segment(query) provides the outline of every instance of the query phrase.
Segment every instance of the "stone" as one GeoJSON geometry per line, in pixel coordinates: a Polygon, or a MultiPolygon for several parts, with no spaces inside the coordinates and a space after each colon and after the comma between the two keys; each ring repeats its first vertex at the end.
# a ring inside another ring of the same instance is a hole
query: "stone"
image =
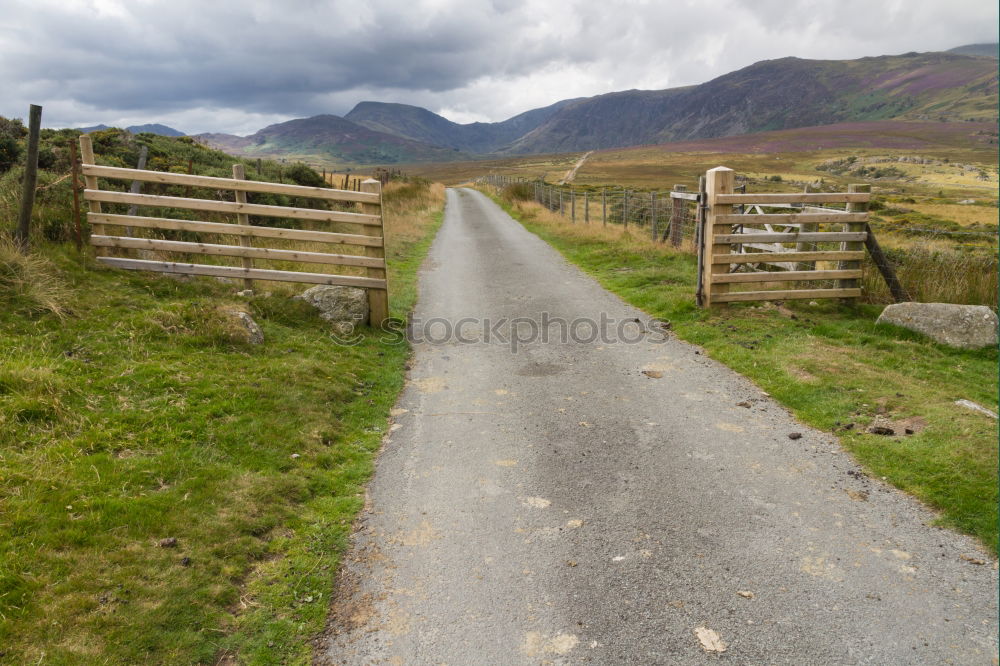
{"type": "Polygon", "coordinates": [[[976,349],[997,345],[998,317],[989,306],[964,305],[941,303],[924,303],[906,302],[887,306],[877,320],[877,324],[887,323],[903,327],[923,334],[940,343],[954,347],[966,349],[976,349]]]}
{"type": "Polygon", "coordinates": [[[252,344],[262,344],[264,341],[264,336],[261,328],[253,319],[249,313],[237,310],[234,310],[226,312],[231,316],[238,326],[245,330],[246,337],[246,341],[252,344]]]}
{"type": "Polygon", "coordinates": [[[294,298],[307,302],[318,310],[320,318],[335,323],[344,322],[355,325],[368,323],[369,315],[367,295],[364,289],[353,287],[318,285],[307,290],[294,298]]]}
{"type": "Polygon", "coordinates": [[[964,399],[959,399],[954,402],[954,404],[985,415],[996,420],[998,417],[996,413],[970,400],[964,399]]]}

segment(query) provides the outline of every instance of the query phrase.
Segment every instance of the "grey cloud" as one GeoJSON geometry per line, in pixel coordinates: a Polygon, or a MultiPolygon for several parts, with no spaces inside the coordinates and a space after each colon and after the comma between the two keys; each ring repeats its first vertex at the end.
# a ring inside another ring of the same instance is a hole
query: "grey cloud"
{"type": "Polygon", "coordinates": [[[181,127],[189,131],[246,129],[245,123],[325,113],[344,113],[359,100],[371,98],[453,109],[495,120],[566,97],[643,86],[662,87],[698,83],[762,59],[787,56],[840,58],[946,48],[963,43],[996,39],[997,5],[976,0],[890,2],[843,1],[731,0],[718,3],[570,0],[559,3],[523,0],[374,0],[363,3],[341,1],[185,0],[8,0],[0,33],[0,80],[5,88],[0,114],[22,116],[29,102],[45,104],[47,124],[80,124],[127,117],[132,122],[161,121],[171,117],[202,125],[181,127]]]}

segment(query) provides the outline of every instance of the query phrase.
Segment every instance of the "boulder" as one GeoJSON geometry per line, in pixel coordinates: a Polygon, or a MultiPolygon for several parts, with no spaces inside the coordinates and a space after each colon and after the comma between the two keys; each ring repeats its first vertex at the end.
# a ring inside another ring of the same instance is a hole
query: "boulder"
{"type": "Polygon", "coordinates": [[[367,324],[369,317],[367,294],[364,289],[354,287],[319,285],[307,290],[294,298],[302,300],[317,308],[322,319],[335,323],[348,323],[352,325],[367,324]]]}
{"type": "Polygon", "coordinates": [[[264,341],[264,336],[261,328],[253,319],[248,312],[237,310],[226,310],[225,314],[232,318],[239,331],[237,337],[241,338],[251,344],[262,344],[264,341]]]}
{"type": "Polygon", "coordinates": [[[942,303],[924,303],[906,302],[887,306],[877,320],[877,324],[887,323],[903,327],[923,334],[942,344],[965,349],[975,349],[997,345],[998,317],[992,309],[986,306],[963,305],[942,303]]]}

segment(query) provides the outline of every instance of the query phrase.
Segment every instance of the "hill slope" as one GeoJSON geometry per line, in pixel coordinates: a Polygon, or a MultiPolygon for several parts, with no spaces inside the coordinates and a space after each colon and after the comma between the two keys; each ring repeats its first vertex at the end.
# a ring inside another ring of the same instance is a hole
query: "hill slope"
{"type": "Polygon", "coordinates": [[[372,102],[361,102],[345,116],[346,119],[374,130],[413,140],[476,154],[492,153],[505,147],[540,125],[561,109],[580,100],[570,98],[542,108],[528,111],[501,122],[461,124],[455,123],[422,107],[394,103],[372,102]]]}
{"type": "MultiPolygon", "coordinates": [[[[173,137],[185,136],[185,133],[165,125],[156,123],[148,124],[128,126],[125,129],[133,134],[148,133],[164,136],[173,137]]],[[[88,127],[78,128],[79,131],[86,133],[108,129],[111,127],[104,124],[99,124],[94,126],[88,127]]]]}
{"type": "Polygon", "coordinates": [[[224,134],[202,134],[195,137],[208,145],[233,154],[249,156],[310,156],[329,161],[365,164],[387,164],[403,162],[444,161],[467,157],[453,150],[373,130],[335,115],[319,115],[314,117],[293,120],[268,126],[247,137],[224,134]]]}
{"type": "Polygon", "coordinates": [[[928,120],[992,119],[996,116],[997,74],[995,63],[987,59],[939,53],[925,53],[841,61],[818,61],[789,58],[761,62],[697,86],[660,91],[629,91],[603,95],[568,105],[506,149],[508,153],[563,152],[725,136],[850,121],[865,121],[898,118],[928,120]]]}

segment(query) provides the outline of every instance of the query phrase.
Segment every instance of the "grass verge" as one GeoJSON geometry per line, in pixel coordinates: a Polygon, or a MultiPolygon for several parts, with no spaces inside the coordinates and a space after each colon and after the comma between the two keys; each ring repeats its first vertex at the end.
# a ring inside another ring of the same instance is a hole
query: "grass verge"
{"type": "MultiPolygon", "coordinates": [[[[337,345],[327,324],[283,286],[257,282],[258,294],[246,300],[233,295],[238,286],[209,279],[180,280],[99,268],[63,247],[49,245],[28,265],[0,252],[0,389],[0,663],[309,663],[309,639],[323,629],[336,570],[396,396],[403,385],[408,346],[384,343],[384,334],[364,330],[354,347],[337,345]],[[265,344],[251,346],[224,311],[247,309],[264,330],[265,344]]],[[[393,314],[404,317],[416,299],[416,271],[441,220],[442,186],[392,185],[386,191],[388,255],[393,314]]]]}
{"type": "Polygon", "coordinates": [[[696,257],[672,251],[621,229],[569,223],[535,203],[497,200],[510,214],[621,298],[654,316],[669,321],[679,338],[703,346],[710,356],[746,376],[793,411],[798,419],[819,429],[834,433],[871,475],[881,477],[939,510],[939,523],[976,535],[995,556],[997,549],[998,454],[996,420],[955,405],[957,399],[970,399],[995,411],[997,407],[997,350],[967,351],[952,349],[900,328],[874,325],[880,307],[823,301],[815,306],[796,301],[777,308],[738,304],[708,312],[695,307],[696,257]],[[887,436],[866,433],[870,425],[886,422],[915,431],[913,435],[887,436]]]}

